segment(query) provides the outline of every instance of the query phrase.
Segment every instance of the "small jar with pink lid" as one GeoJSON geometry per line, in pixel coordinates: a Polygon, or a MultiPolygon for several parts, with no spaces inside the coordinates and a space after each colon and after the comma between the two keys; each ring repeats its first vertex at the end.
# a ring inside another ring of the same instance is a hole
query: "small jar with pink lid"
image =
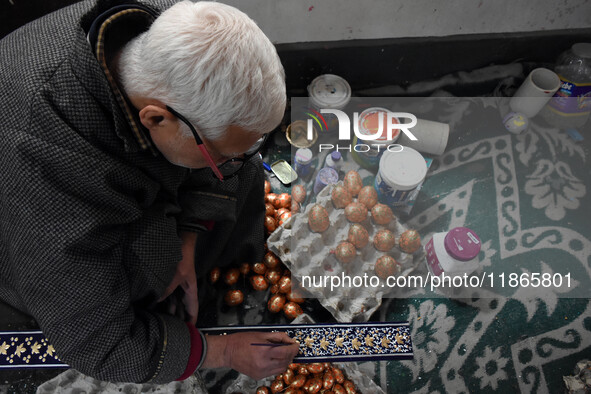
{"type": "Polygon", "coordinates": [[[478,256],[481,249],[481,241],[477,234],[472,230],[466,227],[457,227],[447,232],[443,232],[434,234],[431,240],[425,246],[426,255],[428,268],[432,275],[437,276],[444,274],[454,277],[459,275],[470,274],[478,268],[479,262],[478,256]]]}

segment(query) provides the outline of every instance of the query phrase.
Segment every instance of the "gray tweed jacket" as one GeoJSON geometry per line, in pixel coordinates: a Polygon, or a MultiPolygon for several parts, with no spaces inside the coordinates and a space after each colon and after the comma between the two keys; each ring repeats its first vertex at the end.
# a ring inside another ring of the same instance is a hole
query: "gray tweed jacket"
{"type": "MultiPolygon", "coordinates": [[[[82,2],[53,13],[21,28],[0,41],[0,105],[3,109],[0,145],[0,299],[33,316],[63,361],[84,373],[102,380],[125,382],[167,382],[178,378],[186,368],[190,347],[189,331],[182,320],[153,311],[155,303],[171,280],[180,257],[179,224],[189,228],[195,219],[216,221],[214,230],[200,234],[196,258],[198,273],[203,274],[214,265],[261,260],[264,235],[263,175],[260,160],[251,161],[241,175],[220,185],[209,169],[192,171],[172,165],[162,157],[140,149],[85,36],[90,23],[100,12],[113,4],[82,2]]],[[[171,1],[152,1],[150,5],[160,8],[170,5],[171,1]]]]}

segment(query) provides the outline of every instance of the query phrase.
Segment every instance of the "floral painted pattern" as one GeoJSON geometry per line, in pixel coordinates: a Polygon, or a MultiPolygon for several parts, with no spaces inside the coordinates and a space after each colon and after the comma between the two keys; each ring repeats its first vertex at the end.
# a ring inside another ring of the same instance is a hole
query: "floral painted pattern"
{"type": "Polygon", "coordinates": [[[500,347],[493,350],[487,345],[484,350],[484,355],[481,357],[476,357],[476,362],[478,366],[478,370],[474,374],[474,376],[480,379],[480,389],[483,389],[489,385],[493,390],[496,390],[500,381],[509,379],[505,368],[507,365],[508,359],[501,356],[501,349],[500,347]]]}
{"type": "Polygon", "coordinates": [[[432,300],[427,300],[420,305],[418,312],[413,305],[409,305],[409,320],[412,327],[411,332],[414,348],[414,360],[400,361],[411,370],[413,375],[413,383],[424,372],[426,373],[434,370],[438,364],[438,357],[448,349],[450,342],[449,331],[452,330],[455,324],[455,319],[448,315],[448,307],[444,304],[440,304],[436,306],[432,300]]]}
{"type": "Polygon", "coordinates": [[[546,159],[539,161],[536,169],[533,174],[529,175],[525,185],[525,189],[526,193],[533,196],[532,203],[533,207],[539,209],[545,209],[545,213],[548,218],[556,221],[565,218],[567,208],[573,210],[578,208],[580,204],[579,199],[586,195],[586,188],[583,182],[573,175],[569,165],[560,161],[554,163],[546,159]]]}

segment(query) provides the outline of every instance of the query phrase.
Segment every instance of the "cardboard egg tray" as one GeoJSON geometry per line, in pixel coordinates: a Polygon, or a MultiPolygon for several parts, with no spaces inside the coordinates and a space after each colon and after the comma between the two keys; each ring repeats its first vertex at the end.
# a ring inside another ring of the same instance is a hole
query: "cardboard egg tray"
{"type": "Polygon", "coordinates": [[[294,215],[281,227],[271,234],[267,241],[268,247],[279,256],[292,273],[292,278],[300,280],[305,276],[316,277],[317,284],[326,277],[326,286],[305,286],[306,297],[315,298],[340,322],[355,322],[368,321],[370,317],[381,304],[382,298],[395,291],[388,287],[385,280],[379,279],[378,286],[370,286],[369,276],[376,276],[374,268],[376,262],[381,256],[388,254],[401,264],[402,270],[397,276],[408,276],[424,258],[424,251],[422,247],[412,255],[402,252],[398,247],[399,236],[408,228],[397,219],[384,226],[373,223],[370,212],[362,224],[369,232],[369,242],[363,249],[357,249],[357,254],[353,262],[345,265],[338,261],[332,252],[339,243],[347,240],[351,223],[347,220],[344,209],[336,209],[332,203],[331,192],[335,186],[327,186],[317,195],[316,202],[324,207],[329,214],[330,226],[325,232],[319,233],[312,232],[308,225],[308,214],[314,203],[307,204],[302,212],[294,215]],[[378,251],[373,244],[373,235],[382,228],[387,228],[396,235],[396,246],[387,252],[378,251]],[[367,286],[364,284],[358,287],[339,286],[331,289],[332,275],[342,279],[343,275],[351,278],[367,276],[367,286]]]}

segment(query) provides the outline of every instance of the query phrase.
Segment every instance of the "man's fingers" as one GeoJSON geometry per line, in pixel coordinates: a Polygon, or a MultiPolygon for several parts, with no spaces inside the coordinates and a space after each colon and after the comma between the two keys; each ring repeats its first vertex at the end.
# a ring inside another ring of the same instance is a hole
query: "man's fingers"
{"type": "Polygon", "coordinates": [[[173,301],[175,300],[169,300],[168,307],[167,311],[168,311],[169,314],[173,316],[176,314],[176,310],[177,306],[176,307],[176,302],[173,301]]]}
{"type": "Polygon", "coordinates": [[[196,324],[198,313],[199,305],[198,298],[196,293],[185,293],[183,300],[184,305],[188,315],[190,316],[189,320],[192,324],[196,324]]]}

